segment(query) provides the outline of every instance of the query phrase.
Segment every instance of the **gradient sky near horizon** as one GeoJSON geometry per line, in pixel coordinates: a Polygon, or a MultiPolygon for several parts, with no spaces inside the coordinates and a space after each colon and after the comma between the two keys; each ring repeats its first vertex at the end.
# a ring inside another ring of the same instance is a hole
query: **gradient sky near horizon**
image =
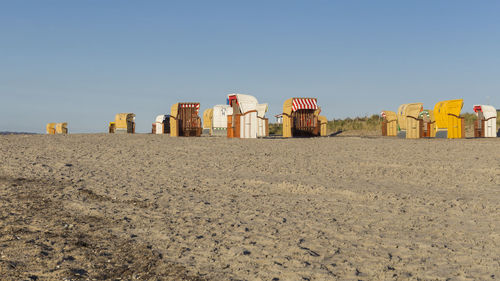
{"type": "Polygon", "coordinates": [[[437,101],[458,98],[466,100],[463,111],[472,112],[473,104],[490,103],[500,109],[500,1],[429,0],[407,1],[394,0],[296,1],[292,0],[210,1],[43,0],[0,0],[0,131],[22,131],[43,133],[47,122],[68,122],[70,133],[106,132],[108,122],[113,121],[116,112],[135,112],[138,132],[149,132],[156,115],[170,112],[171,105],[180,101],[200,101],[202,110],[225,102],[226,95],[235,92],[254,95],[262,103],[269,102],[269,117],[282,112],[282,102],[287,98],[305,96],[316,97],[324,115],[330,119],[378,114],[382,109],[395,110],[402,103],[423,102],[425,108],[432,108],[437,101]]]}

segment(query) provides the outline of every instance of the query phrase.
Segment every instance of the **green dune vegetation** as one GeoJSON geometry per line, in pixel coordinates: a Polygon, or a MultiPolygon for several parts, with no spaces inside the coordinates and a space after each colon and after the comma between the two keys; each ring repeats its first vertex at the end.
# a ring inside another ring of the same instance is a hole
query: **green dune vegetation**
{"type": "MultiPolygon", "coordinates": [[[[380,134],[381,128],[382,119],[379,115],[375,114],[370,116],[341,119],[329,120],[327,125],[328,131],[328,135],[336,132],[355,133],[375,135],[380,134]]],[[[465,118],[465,124],[467,133],[472,133],[476,117],[474,113],[464,113],[460,115],[465,118]]],[[[271,123],[269,126],[269,131],[270,135],[282,135],[282,124],[271,123]]],[[[500,127],[500,111],[497,120],[497,127],[500,127]]]]}
{"type": "Polygon", "coordinates": [[[380,131],[382,120],[382,118],[378,115],[375,114],[371,116],[341,119],[336,119],[328,122],[327,126],[329,131],[334,132],[343,131],[341,132],[350,131],[380,131]]]}
{"type": "MultiPolygon", "coordinates": [[[[382,120],[379,115],[373,115],[369,117],[361,117],[341,119],[328,120],[327,128],[328,134],[330,134],[341,131],[344,132],[371,132],[375,133],[380,131],[382,120]]],[[[270,135],[282,135],[282,124],[269,124],[269,131],[270,135]]]]}

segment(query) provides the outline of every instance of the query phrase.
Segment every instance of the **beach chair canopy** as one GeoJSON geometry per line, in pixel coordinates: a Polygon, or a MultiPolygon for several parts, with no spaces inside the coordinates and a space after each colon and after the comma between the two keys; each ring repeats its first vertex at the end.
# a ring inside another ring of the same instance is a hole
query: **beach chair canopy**
{"type": "Polygon", "coordinates": [[[227,96],[227,105],[231,105],[233,100],[237,102],[235,103],[238,104],[241,113],[244,114],[250,111],[258,110],[257,109],[258,102],[255,97],[250,95],[233,93],[227,96]]]}
{"type": "Polygon", "coordinates": [[[474,105],[474,107],[473,108],[475,113],[477,114],[481,111],[485,119],[496,118],[497,116],[497,112],[495,108],[493,106],[489,105],[474,105]]]}
{"type": "Polygon", "coordinates": [[[258,104],[256,108],[257,112],[257,116],[261,118],[264,118],[266,113],[268,110],[268,104],[266,103],[264,104],[258,104]]]}
{"type": "Polygon", "coordinates": [[[177,103],[171,106],[171,116],[175,118],[179,117],[178,116],[178,112],[180,108],[195,108],[196,111],[195,111],[197,115],[199,113],[200,103],[194,102],[180,102],[182,103],[177,103]]]}
{"type": "Polygon", "coordinates": [[[283,105],[283,113],[290,115],[295,111],[303,109],[318,110],[319,108],[317,104],[317,100],[318,99],[314,98],[300,97],[302,98],[291,98],[286,100],[283,105]]]}
{"type": "Polygon", "coordinates": [[[397,119],[397,117],[396,112],[392,111],[382,111],[381,113],[381,117],[385,119],[388,122],[396,121],[397,119]]]}
{"type": "Polygon", "coordinates": [[[422,112],[423,109],[422,104],[418,103],[413,103],[415,104],[410,104],[407,106],[405,110],[407,118],[408,117],[412,117],[416,119],[418,119],[420,112],[422,112]]]}
{"type": "Polygon", "coordinates": [[[409,114],[409,109],[413,113],[416,108],[423,108],[423,103],[409,103],[407,104],[403,104],[399,106],[397,114],[398,125],[401,130],[406,130],[406,124],[407,116],[413,116],[409,114]]]}
{"type": "Polygon", "coordinates": [[[438,129],[444,129],[450,127],[449,121],[448,114],[453,114],[451,115],[459,116],[463,105],[463,99],[458,99],[454,100],[448,100],[439,102],[435,105],[434,110],[434,115],[436,120],[436,124],[438,129]]]}

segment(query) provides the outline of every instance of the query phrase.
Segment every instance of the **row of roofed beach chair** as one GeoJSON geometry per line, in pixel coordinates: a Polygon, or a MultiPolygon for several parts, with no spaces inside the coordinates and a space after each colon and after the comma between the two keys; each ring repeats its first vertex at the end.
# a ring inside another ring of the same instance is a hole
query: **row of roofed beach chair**
{"type": "MultiPolygon", "coordinates": [[[[382,119],[382,136],[396,136],[409,139],[428,138],[446,138],[450,139],[465,138],[465,120],[460,115],[463,105],[463,99],[457,99],[438,102],[433,109],[424,109],[423,103],[412,103],[400,105],[397,112],[389,111],[382,111],[381,115],[382,119]]],[[[497,112],[493,106],[487,105],[475,105],[473,108],[477,118],[474,123],[474,137],[497,137],[496,124],[497,112]]]]}
{"type": "MultiPolygon", "coordinates": [[[[268,110],[268,103],[259,103],[254,96],[236,93],[227,95],[225,104],[219,104],[207,109],[203,113],[203,126],[199,114],[200,102],[182,102],[172,105],[170,113],[158,115],[152,125],[151,134],[168,134],[173,137],[185,136],[194,137],[206,134],[213,136],[225,136],[229,138],[259,138],[269,136],[269,120],[265,116],[268,110]]],[[[424,109],[423,103],[410,103],[400,105],[397,111],[382,111],[382,135],[411,139],[428,138],[465,138],[465,125],[464,118],[460,116],[463,105],[463,99],[456,99],[437,102],[433,109],[424,109]]],[[[282,121],[283,137],[303,137],[326,136],[328,121],[326,117],[320,115],[321,111],[316,98],[299,97],[287,99],[283,105],[282,121]]],[[[473,109],[477,118],[474,122],[474,137],[497,137],[497,111],[492,105],[475,105],[473,109]]],[[[109,123],[109,133],[124,133],[131,134],[135,133],[135,113],[117,113],[114,121],[109,123]]],[[[47,134],[68,134],[67,123],[48,123],[46,129],[47,134]]]]}
{"type": "MultiPolygon", "coordinates": [[[[199,116],[200,102],[182,102],[174,104],[171,108],[170,114],[161,114],[156,117],[151,129],[151,134],[168,134],[173,137],[183,136],[190,137],[199,136],[203,133],[213,136],[225,136],[229,138],[257,138],[269,136],[269,120],[265,116],[268,110],[268,103],[260,103],[253,95],[234,93],[227,95],[225,104],[219,104],[208,109],[203,112],[203,126],[199,116]]],[[[292,98],[285,101],[283,107],[283,137],[310,137],[327,135],[327,118],[319,115],[321,110],[317,103],[317,98],[292,98]]],[[[119,113],[115,115],[115,120],[109,123],[108,132],[112,134],[135,134],[135,113],[119,113]]],[[[51,134],[58,133],[62,130],[56,130],[54,123],[48,123],[46,133],[51,134]]],[[[62,132],[67,133],[67,123],[60,123],[64,124],[62,132]]]]}

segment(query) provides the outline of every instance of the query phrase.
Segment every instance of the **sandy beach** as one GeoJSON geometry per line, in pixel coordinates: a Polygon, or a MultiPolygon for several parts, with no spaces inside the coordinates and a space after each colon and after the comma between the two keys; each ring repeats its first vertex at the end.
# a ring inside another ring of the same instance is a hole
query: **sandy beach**
{"type": "Polygon", "coordinates": [[[500,278],[500,139],[414,140],[374,137],[338,137],[305,139],[279,139],[173,138],[163,135],[136,135],[76,134],[72,135],[22,135],[0,136],[0,272],[3,280],[174,280],[496,280],[500,278]]]}

